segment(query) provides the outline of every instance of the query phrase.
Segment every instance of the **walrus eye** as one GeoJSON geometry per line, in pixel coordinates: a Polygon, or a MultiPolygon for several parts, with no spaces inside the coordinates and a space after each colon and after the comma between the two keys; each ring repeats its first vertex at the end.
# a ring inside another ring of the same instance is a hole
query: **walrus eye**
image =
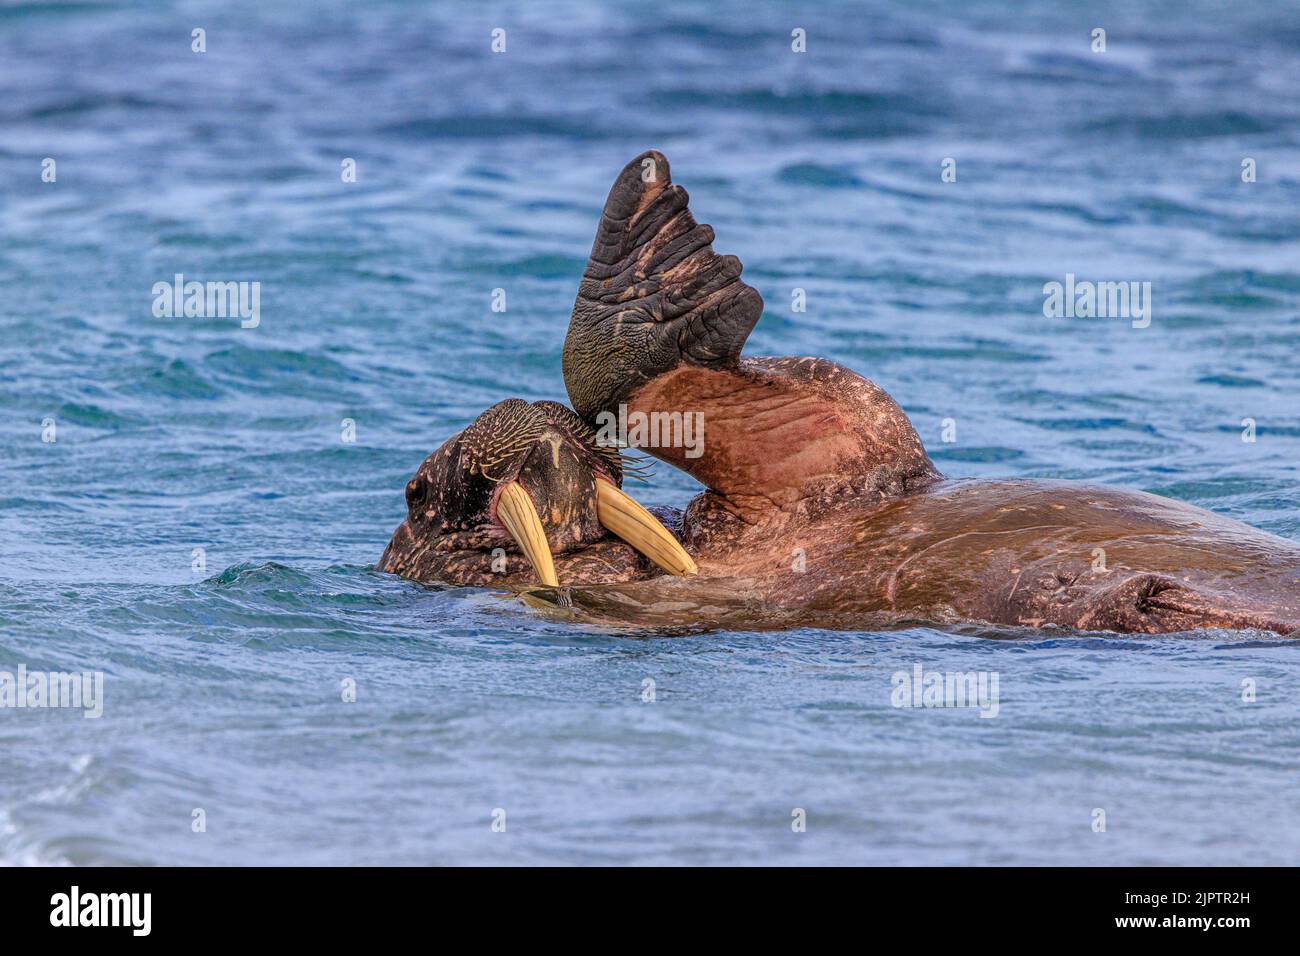
{"type": "Polygon", "coordinates": [[[422,482],[417,479],[413,479],[406,485],[406,498],[409,509],[414,510],[420,507],[424,501],[427,495],[427,486],[422,482]]]}

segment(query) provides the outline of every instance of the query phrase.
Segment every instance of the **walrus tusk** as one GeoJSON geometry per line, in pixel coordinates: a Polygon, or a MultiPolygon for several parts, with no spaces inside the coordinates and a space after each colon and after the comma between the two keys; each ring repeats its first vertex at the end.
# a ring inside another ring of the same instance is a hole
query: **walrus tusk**
{"type": "Polygon", "coordinates": [[[698,569],[694,561],[677,540],[653,515],[637,502],[608,481],[596,480],[597,516],[600,523],[670,574],[681,576],[696,574],[698,569]]]}
{"type": "Polygon", "coordinates": [[[550,549],[542,524],[530,496],[518,481],[511,481],[502,488],[497,502],[496,515],[510,533],[532,566],[542,584],[549,587],[558,587],[558,582],[550,549]]]}

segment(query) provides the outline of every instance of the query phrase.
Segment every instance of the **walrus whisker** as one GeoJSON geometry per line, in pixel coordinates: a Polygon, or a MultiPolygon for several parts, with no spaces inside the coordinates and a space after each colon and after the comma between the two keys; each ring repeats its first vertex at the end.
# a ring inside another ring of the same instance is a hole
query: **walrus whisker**
{"type": "Polygon", "coordinates": [[[632,477],[640,481],[644,482],[654,475],[654,462],[642,456],[621,455],[621,469],[624,477],[632,477]]]}

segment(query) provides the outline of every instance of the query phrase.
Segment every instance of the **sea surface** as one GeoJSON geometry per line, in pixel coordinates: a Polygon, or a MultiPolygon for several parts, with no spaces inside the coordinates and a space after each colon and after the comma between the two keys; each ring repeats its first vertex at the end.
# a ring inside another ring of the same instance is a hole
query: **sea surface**
{"type": "MultiPolygon", "coordinates": [[[[0,21],[0,671],[102,672],[102,717],[71,709],[0,709],[0,861],[12,864],[1229,864],[1300,863],[1300,644],[1257,632],[1125,637],[1007,629],[702,633],[668,637],[547,620],[506,594],[418,585],[371,570],[404,511],[403,485],[425,455],[498,399],[565,399],[560,363],[563,334],[606,191],[625,161],[656,146],[767,303],[748,353],[826,355],[876,380],[901,402],[947,475],[1082,478],[1176,497],[1295,540],[1300,537],[1300,8],[1285,2],[936,3],[233,3],[2,3],[0,21]],[[1152,283],[1152,322],[1044,316],[1044,285],[1064,278],[1152,283]],[[155,316],[153,285],[185,279],[260,282],[260,320],[155,316]],[[996,674],[998,711],[893,707],[896,673],[996,674]]],[[[637,497],[682,506],[699,486],[662,465],[637,497]]]]}

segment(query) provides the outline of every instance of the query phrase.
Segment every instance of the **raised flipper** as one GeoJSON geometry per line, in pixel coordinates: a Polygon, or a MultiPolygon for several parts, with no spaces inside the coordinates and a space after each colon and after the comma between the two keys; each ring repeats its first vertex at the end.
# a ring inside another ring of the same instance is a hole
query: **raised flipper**
{"type": "Polygon", "coordinates": [[[741,349],[762,311],[762,297],[740,279],[742,268],[736,256],[720,256],[712,250],[713,229],[694,221],[685,189],[672,183],[668,160],[655,150],[636,158],[621,171],[609,194],[571,318],[563,358],[565,382],[574,409],[593,426],[638,414],[674,425],[686,414],[703,425],[703,440],[695,447],[663,440],[638,446],[690,473],[717,494],[721,505],[750,522],[817,507],[838,496],[894,495],[937,475],[905,413],[881,388],[831,361],[812,358],[741,359],[741,349]]]}
{"type": "Polygon", "coordinates": [[[714,236],[711,226],[696,223],[689,209],[686,189],[672,182],[668,160],[653,149],[628,162],[610,190],[572,314],[563,355],[564,378],[574,410],[590,421],[601,411],[614,411],[649,381],[681,364],[708,369],[735,368],[744,342],[763,311],[759,293],[739,279],[743,267],[737,257],[716,255],[711,246],[714,236]]]}

